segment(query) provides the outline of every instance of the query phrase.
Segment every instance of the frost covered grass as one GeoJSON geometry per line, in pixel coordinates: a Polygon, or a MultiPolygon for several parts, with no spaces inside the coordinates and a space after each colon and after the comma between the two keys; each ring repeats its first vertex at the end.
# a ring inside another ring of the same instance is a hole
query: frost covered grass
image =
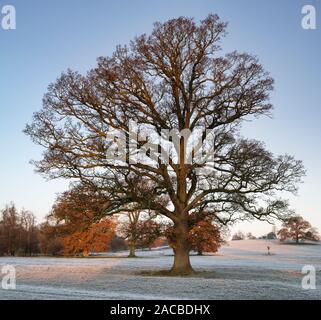
{"type": "Polygon", "coordinates": [[[138,258],[126,258],[127,252],[111,253],[104,256],[84,258],[52,258],[48,257],[26,258],[4,257],[0,259],[0,266],[8,264],[15,265],[17,272],[17,290],[0,290],[0,299],[321,299],[321,245],[293,245],[281,244],[276,241],[254,240],[243,241],[233,241],[222,247],[218,253],[213,255],[199,256],[193,255],[190,260],[197,273],[186,277],[173,277],[166,274],[172,265],[173,257],[171,250],[165,248],[149,251],[138,251],[138,258]],[[305,290],[301,289],[302,267],[307,264],[312,265],[316,268],[317,276],[317,290],[305,290]],[[271,255],[267,255],[267,245],[271,247],[271,255]]]}

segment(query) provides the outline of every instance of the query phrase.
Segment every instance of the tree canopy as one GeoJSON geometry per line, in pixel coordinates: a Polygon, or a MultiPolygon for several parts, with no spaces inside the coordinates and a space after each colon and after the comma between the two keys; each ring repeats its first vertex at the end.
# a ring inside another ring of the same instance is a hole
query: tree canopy
{"type": "Polygon", "coordinates": [[[319,240],[319,236],[317,230],[311,226],[311,224],[300,216],[293,216],[284,220],[282,227],[283,228],[279,230],[278,235],[279,235],[281,242],[285,240],[290,239],[294,240],[297,244],[301,241],[304,240],[318,241],[319,240]]]}

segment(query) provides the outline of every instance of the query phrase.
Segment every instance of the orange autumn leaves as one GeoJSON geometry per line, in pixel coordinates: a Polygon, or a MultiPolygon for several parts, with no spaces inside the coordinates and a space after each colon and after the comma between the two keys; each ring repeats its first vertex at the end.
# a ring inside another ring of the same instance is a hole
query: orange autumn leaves
{"type": "Polygon", "coordinates": [[[193,226],[189,233],[189,237],[191,242],[192,249],[201,255],[205,252],[213,252],[211,253],[217,252],[220,247],[222,242],[223,242],[219,228],[207,219],[208,220],[203,220],[199,222],[193,226]]]}
{"type": "Polygon", "coordinates": [[[95,223],[90,226],[86,230],[73,233],[73,234],[66,236],[61,239],[62,248],[62,254],[67,255],[81,254],[86,257],[90,252],[100,252],[110,250],[109,245],[114,236],[116,223],[111,219],[107,218],[97,223],[95,223]]]}
{"type": "MultiPolygon", "coordinates": [[[[202,255],[205,252],[209,252],[216,253],[224,241],[222,235],[223,230],[221,229],[208,218],[204,218],[199,221],[193,221],[190,226],[188,236],[188,241],[190,249],[198,253],[198,255],[202,255]]],[[[173,226],[166,227],[165,233],[170,245],[175,252],[176,235],[173,226]]]]}
{"type": "Polygon", "coordinates": [[[56,253],[66,255],[76,255],[80,254],[85,256],[92,252],[108,251],[111,240],[115,236],[116,223],[115,219],[110,217],[99,218],[107,201],[102,194],[93,191],[82,186],[78,186],[64,193],[59,196],[50,214],[47,218],[45,231],[48,235],[48,242],[55,241],[55,246],[58,248],[56,253]]]}

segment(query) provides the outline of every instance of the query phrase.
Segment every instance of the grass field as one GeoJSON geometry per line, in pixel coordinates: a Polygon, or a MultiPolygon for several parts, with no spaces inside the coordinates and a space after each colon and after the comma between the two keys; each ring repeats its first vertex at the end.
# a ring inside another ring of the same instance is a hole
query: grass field
{"type": "Polygon", "coordinates": [[[137,251],[138,258],[127,258],[125,252],[97,257],[85,258],[48,258],[44,257],[28,258],[4,257],[0,258],[0,267],[8,264],[16,266],[17,278],[15,290],[6,290],[0,289],[0,299],[321,299],[321,245],[291,245],[281,244],[277,241],[255,240],[245,240],[241,241],[233,241],[222,247],[216,255],[192,256],[190,261],[197,272],[194,276],[183,277],[155,276],[161,271],[169,269],[173,260],[172,250],[164,248],[150,251],[137,251]],[[304,265],[313,265],[316,269],[316,290],[302,290],[301,283],[303,275],[301,271],[304,265]],[[271,255],[267,255],[267,245],[271,246],[271,255]]]}

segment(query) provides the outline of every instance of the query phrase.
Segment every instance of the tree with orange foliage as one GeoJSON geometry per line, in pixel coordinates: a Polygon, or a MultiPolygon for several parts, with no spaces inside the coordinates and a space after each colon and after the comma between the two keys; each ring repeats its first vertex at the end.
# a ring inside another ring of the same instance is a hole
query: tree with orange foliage
{"type": "MultiPolygon", "coordinates": [[[[196,251],[200,256],[205,252],[217,252],[223,241],[221,234],[222,230],[219,229],[217,225],[214,224],[212,220],[207,217],[202,212],[198,215],[205,218],[198,220],[196,214],[190,222],[189,228],[188,241],[190,249],[196,251]]],[[[175,254],[175,246],[176,241],[174,229],[172,224],[165,229],[165,234],[168,240],[169,244],[172,248],[175,254]]]]}
{"type": "Polygon", "coordinates": [[[90,252],[99,252],[108,251],[110,248],[110,243],[114,235],[116,223],[111,219],[106,218],[97,223],[92,224],[86,230],[75,232],[62,238],[62,248],[63,246],[62,254],[67,255],[81,254],[84,256],[88,256],[90,252]]]}
{"type": "Polygon", "coordinates": [[[217,252],[221,245],[222,241],[221,234],[219,228],[207,219],[199,222],[193,226],[189,233],[191,244],[192,250],[196,251],[200,256],[205,252],[213,252],[211,253],[217,252]]]}
{"type": "MultiPolygon", "coordinates": [[[[104,251],[109,249],[109,245],[115,233],[116,225],[115,218],[107,217],[102,218],[102,213],[105,205],[108,201],[103,194],[99,193],[87,186],[79,184],[75,186],[68,191],[61,194],[57,199],[50,214],[47,218],[47,225],[45,230],[50,233],[55,233],[56,236],[55,245],[62,247],[59,252],[65,255],[82,254],[85,256],[91,251],[104,251]]],[[[48,238],[46,239],[52,242],[52,239],[48,238]]]]}
{"type": "Polygon", "coordinates": [[[283,228],[278,232],[281,242],[287,239],[291,239],[295,240],[296,244],[300,244],[298,243],[302,240],[318,241],[319,237],[318,233],[315,228],[312,228],[311,224],[300,216],[294,216],[284,220],[283,225],[282,224],[283,228]]]}
{"type": "Polygon", "coordinates": [[[108,200],[103,194],[83,184],[79,184],[74,186],[69,190],[59,195],[48,218],[60,226],[61,232],[69,234],[86,229],[92,224],[98,221],[105,216],[102,213],[108,200]]]}

